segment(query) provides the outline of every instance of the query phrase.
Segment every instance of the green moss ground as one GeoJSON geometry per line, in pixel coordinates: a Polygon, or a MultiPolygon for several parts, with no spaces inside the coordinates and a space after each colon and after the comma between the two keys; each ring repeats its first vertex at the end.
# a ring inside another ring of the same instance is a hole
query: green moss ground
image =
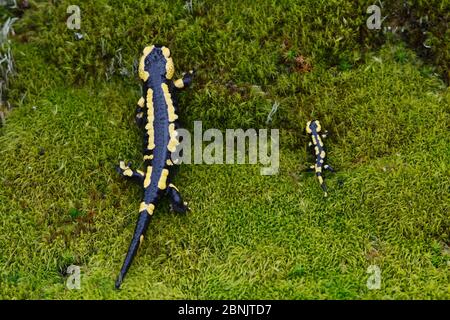
{"type": "MultiPolygon", "coordinates": [[[[180,299],[375,299],[450,299],[450,195],[450,91],[443,81],[449,57],[433,55],[428,59],[410,49],[411,43],[386,34],[365,32],[366,3],[339,5],[334,1],[319,1],[313,4],[233,2],[225,4],[195,1],[192,15],[183,8],[183,2],[86,1],[81,4],[83,41],[76,41],[65,25],[68,1],[59,1],[56,5],[35,1],[16,26],[13,48],[18,72],[7,95],[14,108],[0,132],[0,297],[6,299],[180,299]],[[195,120],[202,120],[205,128],[266,128],[266,118],[275,100],[281,104],[269,127],[281,129],[280,173],[275,176],[260,176],[258,165],[183,165],[175,181],[193,210],[188,215],[169,214],[167,201],[160,205],[121,292],[112,288],[125,254],[134,228],[141,192],[139,186],[122,180],[113,168],[122,158],[140,165],[141,135],[134,122],[134,107],[139,95],[139,83],[131,67],[146,43],[162,43],[171,47],[178,72],[195,68],[199,71],[193,86],[180,96],[181,117],[189,130],[195,120]],[[318,117],[331,134],[327,142],[330,162],[339,172],[327,176],[330,197],[325,200],[313,175],[301,172],[310,161],[303,126],[311,117],[318,117]],[[81,290],[67,290],[65,270],[71,263],[82,267],[81,290]],[[369,265],[380,266],[383,284],[380,290],[369,290],[366,285],[369,265]],[[294,58],[301,55],[312,70],[306,73],[294,58]],[[251,88],[259,85],[265,96],[251,88]]],[[[435,6],[434,15],[446,12],[447,1],[442,7],[435,6]]],[[[448,48],[448,38],[442,36],[438,48],[448,48]]]]}

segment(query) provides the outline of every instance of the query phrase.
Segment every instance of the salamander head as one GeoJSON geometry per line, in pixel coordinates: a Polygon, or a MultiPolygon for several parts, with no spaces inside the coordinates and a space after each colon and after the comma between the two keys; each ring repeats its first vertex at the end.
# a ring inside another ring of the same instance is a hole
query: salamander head
{"type": "Polygon", "coordinates": [[[158,45],[144,47],[143,54],[140,59],[139,68],[139,77],[144,81],[151,79],[158,79],[162,80],[166,79],[170,80],[174,74],[174,66],[170,51],[167,47],[158,45]]]}
{"type": "Polygon", "coordinates": [[[321,131],[321,125],[319,121],[318,120],[314,120],[312,121],[308,121],[306,125],[306,131],[308,134],[312,134],[314,131],[318,133],[321,131]]]}

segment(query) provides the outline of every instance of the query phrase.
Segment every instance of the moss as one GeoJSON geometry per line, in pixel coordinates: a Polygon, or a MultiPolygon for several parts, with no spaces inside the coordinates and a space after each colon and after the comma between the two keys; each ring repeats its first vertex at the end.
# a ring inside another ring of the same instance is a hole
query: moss
{"type": "MultiPolygon", "coordinates": [[[[117,72],[121,69],[131,70],[134,60],[138,57],[140,48],[149,43],[165,42],[182,57],[189,57],[200,70],[220,71],[222,80],[235,80],[258,82],[263,84],[271,81],[278,71],[275,63],[279,58],[284,42],[288,54],[298,53],[312,58],[314,65],[335,66],[350,66],[359,62],[360,54],[366,52],[368,48],[377,48],[393,33],[403,39],[422,56],[438,66],[439,71],[446,77],[450,59],[448,52],[449,35],[448,30],[450,1],[423,1],[386,4],[381,11],[387,18],[382,24],[383,31],[371,31],[366,28],[367,6],[366,1],[344,3],[337,1],[317,1],[313,4],[282,1],[276,4],[269,1],[257,3],[250,1],[233,1],[221,4],[211,1],[193,2],[193,13],[185,9],[183,1],[164,2],[150,1],[139,3],[132,1],[85,1],[80,5],[82,18],[81,32],[84,36],[83,40],[76,42],[73,30],[68,29],[65,23],[68,16],[65,9],[73,3],[67,0],[52,4],[48,2],[33,2],[33,10],[22,19],[19,38],[38,42],[50,60],[64,70],[70,70],[69,79],[76,82],[84,82],[90,75],[104,78],[112,64],[117,72]],[[426,50],[424,43],[432,47],[426,50]]],[[[182,65],[189,61],[181,60],[182,65]]]]}
{"type": "Polygon", "coordinates": [[[192,15],[183,8],[183,2],[86,1],[81,5],[83,39],[77,42],[65,25],[67,0],[52,5],[48,2],[33,2],[18,26],[13,49],[18,73],[9,91],[9,100],[15,108],[0,131],[0,167],[5,168],[0,179],[0,297],[12,299],[113,299],[145,298],[156,299],[196,298],[253,299],[392,299],[449,298],[448,257],[445,250],[449,243],[449,155],[450,92],[431,65],[424,62],[408,43],[364,33],[366,3],[339,6],[333,1],[293,4],[286,0],[277,3],[229,2],[221,5],[211,1],[194,2],[192,15]],[[193,87],[180,95],[181,116],[187,128],[192,129],[193,121],[202,119],[204,128],[264,128],[273,103],[280,103],[269,127],[281,129],[280,175],[261,176],[256,165],[183,165],[175,182],[193,209],[188,215],[169,214],[166,200],[158,208],[147,237],[120,292],[112,288],[133,231],[141,193],[140,187],[122,180],[113,169],[119,160],[133,160],[135,166],[140,166],[141,137],[134,121],[134,107],[141,91],[132,66],[144,44],[158,42],[170,45],[179,71],[195,68],[199,71],[193,87]],[[312,117],[318,117],[331,136],[326,140],[330,162],[339,172],[326,176],[330,197],[325,199],[313,175],[301,172],[310,162],[303,125],[312,117]],[[68,290],[65,285],[67,265],[81,266],[81,290],[68,290]],[[382,290],[369,290],[366,285],[368,265],[378,265],[382,273],[382,290]]]}
{"type": "Polygon", "coordinates": [[[436,65],[436,69],[444,78],[448,84],[450,80],[450,75],[448,71],[450,66],[450,31],[448,27],[450,20],[450,1],[408,1],[393,3],[388,6],[387,11],[391,13],[387,22],[389,26],[397,31],[396,33],[412,48],[416,51],[419,56],[427,62],[436,65]]]}

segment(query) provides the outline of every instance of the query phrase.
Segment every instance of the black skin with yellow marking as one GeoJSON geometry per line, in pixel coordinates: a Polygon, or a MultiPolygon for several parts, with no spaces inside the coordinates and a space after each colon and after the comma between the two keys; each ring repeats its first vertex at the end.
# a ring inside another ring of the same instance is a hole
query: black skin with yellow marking
{"type": "Polygon", "coordinates": [[[143,83],[143,96],[139,99],[136,114],[136,122],[145,129],[144,142],[144,159],[145,171],[133,170],[122,161],[117,171],[124,176],[137,181],[144,186],[144,195],[140,207],[138,221],[124,262],[115,284],[116,289],[120,287],[144,237],[156,206],[162,197],[166,195],[169,197],[171,209],[178,213],[184,213],[188,210],[187,203],[183,201],[178,189],[171,183],[174,173],[174,166],[177,159],[172,159],[172,155],[179,143],[176,131],[179,127],[175,92],[188,86],[192,82],[193,71],[184,74],[182,78],[177,80],[172,80],[174,73],[174,66],[168,47],[153,45],[145,48],[139,64],[139,75],[143,83]]]}
{"type": "Polygon", "coordinates": [[[315,164],[311,166],[308,170],[314,171],[317,178],[324,193],[325,198],[328,194],[326,185],[324,180],[323,171],[328,170],[334,173],[334,169],[329,165],[325,163],[326,157],[326,153],[322,139],[326,138],[328,132],[321,133],[322,130],[320,122],[317,120],[307,121],[306,128],[306,132],[311,136],[311,142],[307,145],[312,148],[316,159],[315,164]]]}

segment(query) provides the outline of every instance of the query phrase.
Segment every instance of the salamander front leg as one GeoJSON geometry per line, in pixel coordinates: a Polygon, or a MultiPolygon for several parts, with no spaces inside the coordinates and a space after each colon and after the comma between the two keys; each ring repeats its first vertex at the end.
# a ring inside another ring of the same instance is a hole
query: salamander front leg
{"type": "Polygon", "coordinates": [[[331,172],[335,172],[335,170],[330,165],[326,164],[325,166],[324,164],[324,169],[327,170],[329,170],[331,172]]]}
{"type": "Polygon", "coordinates": [[[183,202],[183,200],[178,190],[173,184],[169,184],[167,191],[168,197],[169,195],[170,205],[171,209],[177,213],[185,213],[191,209],[187,206],[187,202],[183,202]]]}
{"type": "Polygon", "coordinates": [[[173,85],[178,89],[183,89],[189,86],[192,82],[194,72],[195,71],[191,70],[187,73],[183,73],[183,74],[182,78],[178,79],[173,81],[173,85]]]}
{"type": "Polygon", "coordinates": [[[144,123],[144,107],[145,101],[143,97],[141,97],[137,103],[136,114],[135,119],[138,126],[142,127],[144,123]]]}
{"type": "Polygon", "coordinates": [[[312,165],[307,168],[302,170],[302,172],[311,172],[315,171],[315,165],[312,165]]]}
{"type": "Polygon", "coordinates": [[[126,166],[124,161],[120,161],[120,163],[118,167],[116,167],[117,172],[123,176],[127,178],[135,180],[140,183],[144,183],[145,176],[144,172],[143,172],[139,170],[135,170],[135,171],[130,168],[131,164],[131,162],[129,162],[126,166]]]}

